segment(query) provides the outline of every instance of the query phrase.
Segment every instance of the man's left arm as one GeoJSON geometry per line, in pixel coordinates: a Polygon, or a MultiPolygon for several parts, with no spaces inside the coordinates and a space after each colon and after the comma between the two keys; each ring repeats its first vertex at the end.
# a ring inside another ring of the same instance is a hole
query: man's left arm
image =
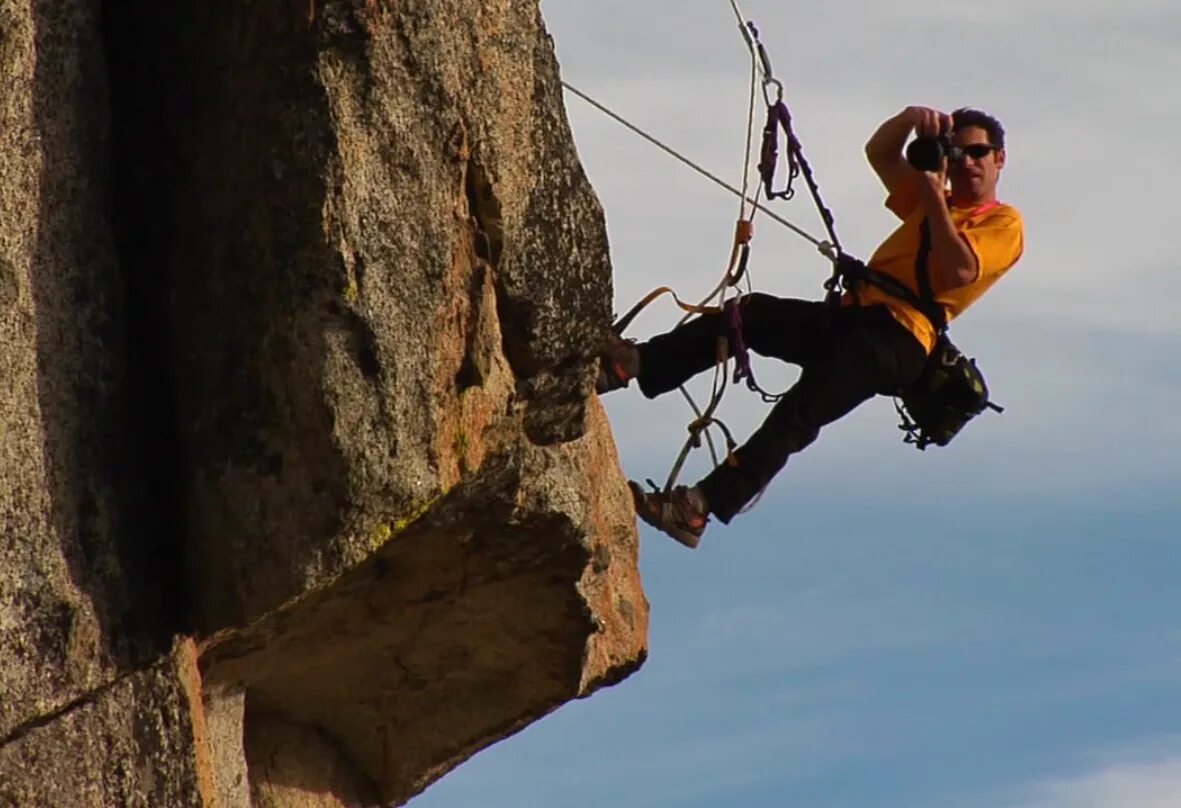
{"type": "Polygon", "coordinates": [[[938,279],[936,288],[951,289],[969,285],[978,279],[980,274],[979,259],[965,238],[956,228],[947,205],[944,191],[945,185],[945,173],[925,172],[920,187],[920,202],[926,213],[931,239],[931,248],[927,263],[934,279],[938,279]]]}

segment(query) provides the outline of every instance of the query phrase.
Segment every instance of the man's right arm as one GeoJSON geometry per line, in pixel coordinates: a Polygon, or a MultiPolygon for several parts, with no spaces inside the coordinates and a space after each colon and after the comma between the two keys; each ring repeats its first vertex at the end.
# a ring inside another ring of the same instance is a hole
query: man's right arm
{"type": "Polygon", "coordinates": [[[866,143],[865,152],[872,167],[893,199],[892,209],[910,210],[918,204],[920,173],[907,163],[903,154],[903,148],[912,131],[920,136],[934,136],[951,129],[952,123],[950,115],[928,107],[910,106],[883,122],[866,143]]]}

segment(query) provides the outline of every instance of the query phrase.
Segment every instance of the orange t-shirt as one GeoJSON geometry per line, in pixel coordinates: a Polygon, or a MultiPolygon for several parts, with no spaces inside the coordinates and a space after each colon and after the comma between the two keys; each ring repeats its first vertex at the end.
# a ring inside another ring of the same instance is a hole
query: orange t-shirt
{"type": "MultiPolygon", "coordinates": [[[[979,267],[979,276],[970,284],[952,289],[942,288],[936,277],[932,277],[933,291],[937,302],[943,307],[949,323],[985,292],[1017,262],[1023,251],[1023,222],[1018,209],[1003,203],[995,203],[973,208],[951,207],[950,214],[956,228],[975,254],[979,267]]],[[[903,209],[899,200],[892,196],[886,200],[886,206],[903,220],[901,225],[881,243],[868,262],[869,266],[894,278],[919,294],[915,264],[920,243],[920,227],[925,215],[919,206],[903,209]]],[[[869,284],[858,284],[857,292],[862,305],[885,304],[895,318],[916,336],[930,353],[937,335],[927,318],[907,303],[869,284]]]]}

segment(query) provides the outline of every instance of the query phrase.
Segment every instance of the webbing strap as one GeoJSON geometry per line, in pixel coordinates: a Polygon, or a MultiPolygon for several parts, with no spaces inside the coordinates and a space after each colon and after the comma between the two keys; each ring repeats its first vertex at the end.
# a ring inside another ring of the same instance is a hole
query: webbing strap
{"type": "Polygon", "coordinates": [[[674,290],[667,286],[661,286],[651,291],[613,324],[612,329],[616,334],[621,335],[640,312],[655,300],[665,294],[671,295],[676,305],[689,314],[710,314],[723,312],[721,307],[692,304],[681,300],[674,290]]]}
{"type": "MultiPolygon", "coordinates": [[[[845,254],[839,255],[833,275],[846,290],[856,294],[855,283],[862,282],[874,286],[889,295],[905,302],[922,314],[931,324],[936,333],[944,333],[947,328],[946,313],[934,296],[929,266],[929,257],[931,246],[929,222],[924,218],[920,226],[920,242],[915,262],[916,280],[919,289],[917,293],[895,278],[871,267],[858,259],[845,254]]],[[[829,299],[835,302],[839,295],[836,285],[830,282],[825,284],[830,292],[829,299]]]]}
{"type": "Polygon", "coordinates": [[[723,306],[708,305],[707,301],[713,300],[720,295],[724,295],[726,289],[737,285],[746,273],[750,251],[750,242],[753,237],[753,225],[749,219],[739,219],[736,223],[734,240],[730,257],[725,274],[712,292],[697,304],[688,303],[680,299],[672,288],[668,286],[657,287],[646,295],[613,324],[612,329],[617,335],[621,335],[640,312],[655,300],[665,294],[670,294],[676,303],[687,315],[698,314],[713,314],[723,312],[723,306]]]}
{"type": "Polygon", "coordinates": [[[835,231],[835,217],[823,200],[810,165],[803,153],[802,145],[794,132],[791,113],[781,96],[774,104],[769,104],[767,121],[765,126],[759,170],[764,184],[765,192],[769,199],[779,198],[788,199],[795,195],[791,183],[799,174],[803,175],[818,212],[825,225],[831,246],[838,255],[841,250],[840,243],[835,231]],[[787,183],[784,190],[776,192],[772,189],[778,156],[778,132],[781,128],[787,139],[787,154],[789,165],[787,183]]]}
{"type": "Polygon", "coordinates": [[[929,256],[931,248],[931,238],[930,227],[928,218],[924,217],[920,225],[920,243],[916,260],[916,278],[921,298],[921,305],[917,308],[931,323],[937,333],[943,333],[947,328],[946,312],[936,300],[933,290],[929,266],[929,256]]]}
{"type": "Polygon", "coordinates": [[[746,344],[743,329],[741,306],[738,299],[731,299],[724,307],[727,314],[727,326],[731,347],[731,354],[735,361],[732,381],[736,384],[744,380],[748,389],[759,394],[765,403],[775,403],[782,399],[784,394],[771,394],[760,386],[756,378],[751,364],[749,350],[746,344]]]}
{"type": "Polygon", "coordinates": [[[779,199],[790,200],[795,193],[792,183],[799,174],[799,168],[792,145],[791,113],[785,103],[781,100],[768,106],[766,123],[764,127],[760,161],[758,167],[764,186],[764,191],[768,200],[779,199]],[[785,188],[776,192],[773,187],[779,154],[779,140],[778,133],[781,127],[788,137],[788,158],[789,166],[785,188]]]}

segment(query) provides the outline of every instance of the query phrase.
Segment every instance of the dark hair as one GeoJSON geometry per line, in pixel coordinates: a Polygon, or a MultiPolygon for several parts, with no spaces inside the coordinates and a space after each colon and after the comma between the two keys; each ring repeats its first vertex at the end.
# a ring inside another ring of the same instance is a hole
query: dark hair
{"type": "Polygon", "coordinates": [[[952,114],[954,132],[967,127],[978,127],[984,129],[988,135],[989,142],[999,148],[1005,148],[1005,131],[1000,121],[984,112],[973,108],[965,107],[955,110],[952,114]]]}

